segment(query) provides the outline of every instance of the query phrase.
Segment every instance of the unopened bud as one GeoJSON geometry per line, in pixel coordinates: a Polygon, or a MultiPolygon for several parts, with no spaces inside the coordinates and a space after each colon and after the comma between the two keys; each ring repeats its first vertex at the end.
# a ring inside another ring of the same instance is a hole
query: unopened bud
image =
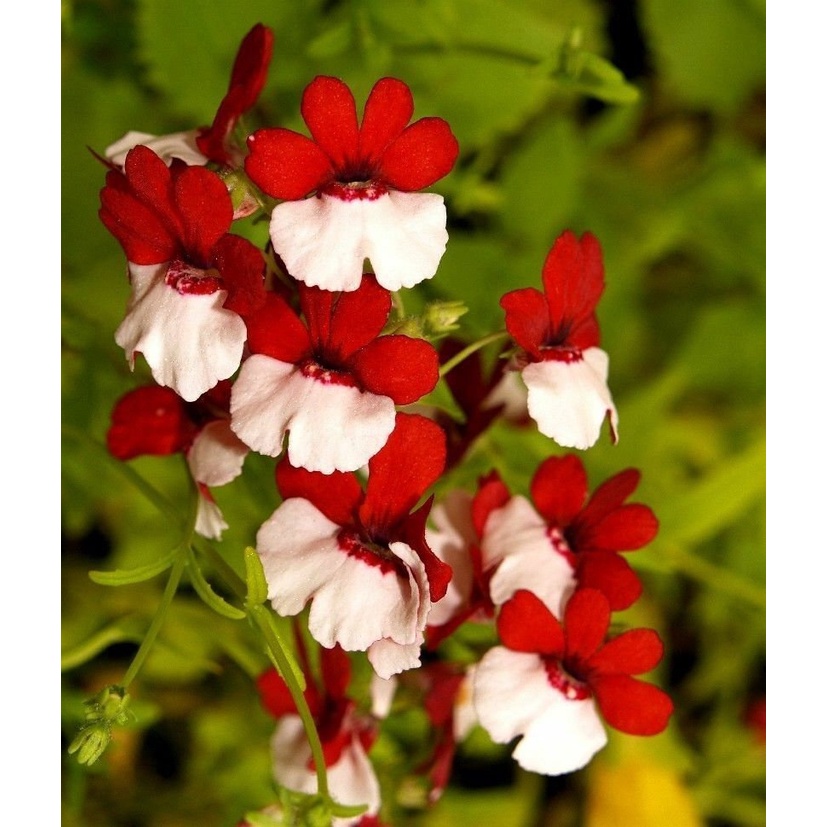
{"type": "Polygon", "coordinates": [[[241,169],[226,168],[220,174],[229,192],[233,208],[233,219],[237,220],[254,214],[261,206],[252,190],[250,181],[241,169]]]}
{"type": "Polygon", "coordinates": [[[103,754],[111,739],[111,728],[102,722],[84,726],[68,748],[69,755],[77,753],[77,760],[83,765],[91,765],[103,754]]]}
{"type": "Polygon", "coordinates": [[[423,317],[424,327],[429,338],[435,338],[443,336],[459,328],[457,321],[463,315],[468,312],[468,308],[462,301],[452,300],[450,301],[438,301],[430,303],[426,308],[423,317]]]}

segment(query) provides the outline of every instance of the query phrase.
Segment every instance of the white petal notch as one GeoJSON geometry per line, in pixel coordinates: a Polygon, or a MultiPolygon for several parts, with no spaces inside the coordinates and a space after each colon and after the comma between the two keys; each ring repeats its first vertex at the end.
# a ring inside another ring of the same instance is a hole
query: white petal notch
{"type": "Polygon", "coordinates": [[[115,342],[123,348],[130,365],[134,368],[135,354],[142,353],[157,383],[172,389],[187,401],[194,401],[220,381],[228,378],[238,369],[247,335],[246,326],[239,315],[222,307],[228,292],[221,290],[206,295],[182,294],[164,282],[168,265],[137,265],[130,263],[129,269],[132,292],[125,317],[115,333],[115,342]]]}
{"type": "Polygon", "coordinates": [[[349,292],[357,289],[361,281],[365,259],[369,260],[378,283],[391,292],[411,287],[434,276],[447,245],[446,210],[442,196],[431,193],[405,193],[391,190],[377,198],[344,200],[335,196],[320,194],[298,201],[283,202],[274,208],[271,218],[270,235],[274,247],[292,276],[308,285],[328,290],[349,292]]]}

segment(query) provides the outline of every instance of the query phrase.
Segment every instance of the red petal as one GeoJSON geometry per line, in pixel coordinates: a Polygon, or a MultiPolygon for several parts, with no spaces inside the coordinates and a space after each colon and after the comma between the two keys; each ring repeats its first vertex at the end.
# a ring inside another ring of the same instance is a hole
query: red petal
{"type": "Polygon", "coordinates": [[[327,155],[338,173],[357,161],[359,134],[355,102],[352,94],[347,85],[337,78],[325,76],[317,76],[306,88],[303,95],[301,109],[302,115],[316,143],[327,155]]]}
{"type": "Polygon", "coordinates": [[[270,668],[259,675],[256,681],[261,703],[269,714],[277,718],[287,714],[297,714],[297,709],[285,682],[274,668],[270,668]]]}
{"type": "Polygon", "coordinates": [[[585,553],[577,555],[576,577],[578,585],[583,588],[595,588],[602,592],[608,600],[612,611],[618,611],[629,607],[640,597],[643,587],[637,575],[625,559],[618,554],[606,552],[585,553]]]}
{"type": "Polygon", "coordinates": [[[245,160],[245,169],[252,181],[271,197],[284,200],[298,200],[319,187],[332,177],[333,170],[329,159],[319,146],[307,137],[283,128],[265,128],[257,131],[247,139],[250,153],[245,160]]]}
{"type": "Polygon", "coordinates": [[[663,731],[667,726],[673,710],[673,703],[667,694],[654,685],[623,675],[613,675],[596,678],[590,683],[606,722],[619,731],[634,735],[654,735],[663,731]]]}
{"type": "Polygon", "coordinates": [[[562,457],[550,457],[539,466],[531,482],[531,495],[536,508],[550,526],[566,527],[579,512],[583,506],[588,493],[588,482],[586,472],[581,460],[575,455],[567,455],[562,457]]]}
{"type": "Polygon", "coordinates": [[[123,395],[114,406],[111,417],[111,425],[107,433],[107,446],[110,453],[118,459],[127,460],[143,455],[163,456],[183,451],[192,441],[198,429],[188,416],[186,403],[170,388],[158,386],[147,386],[137,388],[123,395]]]}
{"type": "Polygon", "coordinates": [[[213,252],[213,263],[220,274],[228,293],[223,307],[246,317],[263,306],[267,295],[264,282],[266,264],[260,250],[246,239],[232,234],[225,234],[216,245],[213,252]]]}
{"type": "Polygon", "coordinates": [[[344,360],[379,336],[390,314],[392,303],[390,292],[380,286],[373,275],[365,274],[358,289],[354,291],[341,293],[335,298],[330,319],[329,343],[328,347],[337,359],[344,360]]]}
{"type": "Polygon", "coordinates": [[[330,698],[337,700],[345,698],[347,690],[351,677],[351,664],[347,654],[338,644],[331,649],[320,647],[320,661],[322,681],[326,695],[330,698]]]}
{"type": "Polygon", "coordinates": [[[174,179],[174,202],[182,221],[183,240],[189,261],[206,268],[212,257],[212,250],[217,242],[230,228],[233,218],[232,202],[226,186],[219,176],[204,167],[187,167],[174,179]]]}
{"type": "Polygon", "coordinates": [[[167,226],[169,231],[179,238],[182,234],[181,223],[172,203],[172,173],[161,158],[146,146],[137,145],[129,151],[124,162],[124,172],[133,193],[144,203],[153,209],[167,226]]]}
{"type": "Polygon", "coordinates": [[[263,88],[272,54],[274,39],[272,29],[258,22],[244,37],[237,52],[232,69],[230,83],[228,89],[242,89],[246,96],[239,101],[243,112],[252,107],[258,98],[263,88]]]}
{"type": "Polygon", "coordinates": [[[608,479],[593,492],[582,514],[580,519],[596,522],[609,513],[622,505],[627,498],[635,491],[640,481],[640,473],[637,469],[629,468],[608,479]]]}
{"type": "Polygon", "coordinates": [[[283,458],[276,467],[276,483],[282,498],[300,497],[308,500],[331,521],[341,526],[348,526],[353,524],[356,509],[363,494],[361,486],[353,473],[347,472],[334,472],[327,475],[292,466],[287,459],[283,458]]]}
{"type": "Polygon", "coordinates": [[[307,323],[310,339],[315,350],[322,352],[327,350],[330,337],[330,325],[334,302],[339,297],[337,293],[316,287],[309,287],[299,281],[298,288],[299,302],[307,323]]]}
{"type": "Polygon", "coordinates": [[[431,601],[435,602],[444,597],[453,574],[451,566],[438,558],[427,543],[425,536],[426,525],[433,501],[433,495],[409,517],[401,522],[398,527],[399,539],[411,547],[419,557],[423,564],[428,581],[431,601]]]}
{"type": "Polygon", "coordinates": [[[371,166],[377,165],[389,143],[399,137],[412,117],[414,109],[413,97],[407,84],[394,78],[385,77],[379,80],[372,89],[366,103],[360,131],[359,155],[361,160],[371,166]]]}
{"type": "Polygon", "coordinates": [[[542,277],[549,310],[552,331],[568,333],[572,326],[592,315],[604,288],[604,272],[599,242],[591,233],[584,233],[580,240],[568,229],[558,237],[548,254],[543,268],[542,277]]]}
{"type": "Polygon", "coordinates": [[[601,675],[616,673],[631,675],[643,674],[655,668],[663,657],[664,647],[658,633],[651,629],[632,629],[621,634],[607,642],[589,661],[589,671],[601,675]]]}
{"type": "Polygon", "coordinates": [[[449,173],[453,167],[459,152],[459,146],[448,124],[440,118],[423,118],[406,128],[398,138],[388,145],[381,159],[381,179],[390,186],[401,191],[416,191],[431,185],[449,173]]]}
{"type": "Polygon", "coordinates": [[[472,521],[478,538],[483,538],[486,522],[492,511],[505,505],[510,498],[510,492],[495,470],[478,480],[478,489],[472,501],[472,521]]]}
{"type": "Polygon", "coordinates": [[[569,600],[565,608],[564,621],[566,636],[566,659],[573,658],[583,662],[587,661],[604,641],[610,622],[610,609],[608,601],[602,593],[593,589],[584,588],[576,590],[569,600]]]}
{"type": "Polygon", "coordinates": [[[397,405],[411,404],[434,389],[439,379],[439,365],[437,352],[426,340],[400,335],[380,336],[353,355],[350,361],[351,369],[364,389],[376,394],[390,397],[397,405]]]}
{"type": "Polygon", "coordinates": [[[541,358],[541,347],[549,338],[549,320],[547,303],[542,293],[534,288],[524,288],[504,294],[499,303],[505,312],[505,324],[509,333],[517,344],[537,359],[541,358]]]}
{"type": "Polygon", "coordinates": [[[561,657],[565,647],[565,636],[560,622],[540,599],[530,591],[520,589],[502,607],[497,619],[497,629],[502,642],[507,647],[515,651],[561,657]]]}
{"type": "Polygon", "coordinates": [[[359,510],[360,521],[369,531],[380,537],[408,515],[427,489],[440,477],[444,468],[446,453],[446,441],[444,432],[436,423],[420,415],[398,413],[396,419],[396,426],[384,447],[370,460],[366,496],[359,510]]]}
{"type": "Polygon", "coordinates": [[[246,319],[248,347],[252,353],[266,355],[283,362],[297,363],[310,356],[310,340],[306,329],[294,311],[280,295],[273,293],[266,293],[265,302],[259,310],[249,315],[246,319]]]}
{"type": "Polygon", "coordinates": [[[639,504],[629,504],[620,507],[595,524],[590,523],[577,532],[577,544],[579,550],[628,551],[641,548],[653,540],[658,530],[658,521],[651,509],[647,506],[639,504]]]}

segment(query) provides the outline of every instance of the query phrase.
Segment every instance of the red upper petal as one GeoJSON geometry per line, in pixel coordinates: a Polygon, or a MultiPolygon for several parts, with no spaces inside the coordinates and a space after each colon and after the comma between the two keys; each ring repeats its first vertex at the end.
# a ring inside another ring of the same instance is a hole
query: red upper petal
{"type": "Polygon", "coordinates": [[[549,336],[549,322],[547,302],[542,293],[534,288],[523,288],[505,294],[500,300],[500,304],[505,312],[505,324],[509,333],[517,344],[537,359],[541,358],[541,346],[546,343],[549,336]]]}
{"type": "Polygon", "coordinates": [[[266,293],[265,302],[259,310],[249,315],[246,319],[248,346],[252,353],[266,355],[283,362],[298,363],[310,355],[310,339],[306,329],[297,315],[280,295],[273,293],[266,293]]]}
{"type": "Polygon", "coordinates": [[[356,509],[363,495],[362,489],[355,475],[349,472],[334,472],[327,475],[292,466],[284,457],[276,466],[276,483],[282,498],[300,497],[308,500],[328,519],[341,526],[353,525],[356,509]]]}
{"type": "Polygon", "coordinates": [[[600,244],[591,233],[584,233],[580,240],[568,229],[558,237],[548,254],[543,269],[542,276],[553,334],[566,336],[571,328],[593,314],[604,288],[604,274],[600,244]]]}
{"type": "Polygon", "coordinates": [[[146,386],[137,388],[123,395],[117,402],[112,412],[110,428],[107,433],[107,446],[111,454],[120,460],[128,460],[141,455],[167,455],[183,451],[192,441],[198,429],[188,416],[186,403],[170,388],[158,386],[146,386]]]}
{"type": "Polygon", "coordinates": [[[581,460],[575,455],[568,455],[561,457],[549,457],[538,468],[531,482],[531,495],[536,508],[550,526],[566,527],[582,508],[588,494],[588,482],[586,472],[581,460]]]}
{"type": "Polygon", "coordinates": [[[398,190],[413,192],[429,186],[449,173],[453,167],[459,152],[459,146],[448,124],[440,118],[424,118],[407,127],[398,138],[388,145],[381,159],[381,179],[390,186],[398,190]]]}
{"type": "Polygon", "coordinates": [[[610,623],[610,608],[606,597],[598,590],[585,588],[576,590],[567,603],[564,616],[564,622],[566,634],[566,659],[572,658],[584,662],[588,660],[605,639],[610,623]]]}
{"type": "Polygon", "coordinates": [[[343,361],[379,336],[390,314],[392,303],[390,292],[380,286],[372,274],[364,274],[358,290],[338,294],[334,297],[330,318],[329,339],[327,349],[338,359],[343,361]]]}
{"type": "Polygon", "coordinates": [[[563,629],[559,621],[538,597],[529,591],[521,589],[517,591],[501,608],[497,621],[497,627],[500,638],[505,646],[515,651],[561,657],[565,647],[565,639],[563,629]]]}
{"type": "Polygon", "coordinates": [[[378,164],[386,147],[401,134],[412,117],[414,109],[413,97],[407,84],[394,78],[387,77],[379,80],[372,89],[366,103],[360,131],[359,155],[361,160],[371,167],[378,164]]]}
{"type": "Polygon", "coordinates": [[[355,102],[352,94],[347,85],[337,78],[325,76],[317,76],[306,88],[303,95],[301,109],[302,115],[315,141],[329,158],[338,173],[356,161],[358,152],[359,134],[355,102]]]}
{"type": "Polygon", "coordinates": [[[310,287],[299,281],[298,286],[299,302],[306,321],[310,339],[315,350],[326,353],[329,345],[331,320],[334,303],[338,298],[338,293],[315,287],[310,287]]]}
{"type": "Polygon", "coordinates": [[[505,505],[510,498],[510,493],[507,487],[500,477],[497,471],[493,471],[478,480],[478,489],[472,501],[472,520],[478,539],[483,537],[486,523],[491,512],[505,505]]]}
{"type": "Polygon", "coordinates": [[[603,647],[596,652],[589,661],[590,674],[604,674],[619,673],[633,675],[643,674],[657,666],[663,655],[664,647],[658,633],[651,629],[632,629],[621,634],[605,643],[603,647]]]}
{"type": "Polygon", "coordinates": [[[138,145],[129,150],[124,163],[124,172],[133,193],[143,202],[155,211],[178,238],[182,238],[182,228],[179,216],[173,206],[172,193],[172,171],[157,154],[146,146],[138,145]]]}
{"type": "Polygon", "coordinates": [[[409,517],[401,521],[398,526],[400,540],[408,545],[416,552],[423,564],[428,581],[430,598],[433,603],[445,596],[453,574],[451,566],[438,558],[431,549],[426,540],[425,535],[427,519],[433,503],[433,497],[431,497],[409,517]]]}
{"type": "MultiPolygon", "coordinates": [[[[269,668],[259,675],[256,682],[261,702],[268,713],[277,718],[287,714],[297,714],[297,708],[290,692],[284,680],[274,668],[269,668]]],[[[304,695],[313,717],[317,717],[321,713],[322,701],[317,690],[312,681],[308,681],[304,695]]]]}
{"type": "Polygon", "coordinates": [[[223,307],[245,317],[263,306],[267,295],[264,282],[265,270],[265,262],[260,250],[245,238],[227,233],[215,246],[213,253],[213,263],[220,274],[228,293],[223,307]]]}
{"type": "Polygon", "coordinates": [[[350,364],[353,372],[364,389],[376,394],[390,397],[397,405],[411,404],[434,389],[439,379],[439,364],[437,352],[426,340],[401,335],[380,336],[353,355],[350,364]]]}
{"type": "Polygon", "coordinates": [[[628,608],[640,597],[643,587],[637,575],[625,559],[618,554],[606,552],[586,552],[576,554],[576,577],[578,585],[583,588],[595,588],[602,592],[608,600],[612,612],[628,608]]]}
{"type": "Polygon", "coordinates": [[[628,504],[620,507],[604,517],[599,522],[586,524],[577,533],[577,545],[579,550],[628,551],[639,549],[653,540],[658,530],[658,521],[651,509],[647,506],[639,504],[628,504]]]}
{"type": "Polygon", "coordinates": [[[603,517],[620,506],[636,489],[640,481],[640,473],[637,469],[628,468],[603,482],[592,494],[581,516],[581,520],[598,522],[603,517]]]}
{"type": "Polygon", "coordinates": [[[351,677],[351,667],[350,660],[346,652],[338,644],[331,649],[320,647],[320,660],[322,683],[327,696],[336,700],[345,699],[347,690],[351,677]]]}
{"type": "Polygon", "coordinates": [[[596,678],[590,682],[603,715],[607,723],[619,731],[635,735],[654,735],[663,731],[667,726],[674,706],[668,695],[656,686],[625,675],[612,675],[596,678]]]}
{"type": "Polygon", "coordinates": [[[282,128],[265,128],[257,131],[247,139],[250,153],[245,160],[245,169],[251,180],[265,192],[274,198],[286,200],[299,200],[332,178],[333,170],[330,160],[323,150],[312,140],[298,133],[282,128]]]}
{"type": "Polygon", "coordinates": [[[436,423],[420,415],[398,413],[396,419],[396,425],[386,444],[369,462],[369,474],[365,499],[359,510],[360,520],[369,532],[379,538],[391,531],[399,521],[404,519],[426,491],[443,473],[446,455],[446,439],[443,431],[436,423]]]}

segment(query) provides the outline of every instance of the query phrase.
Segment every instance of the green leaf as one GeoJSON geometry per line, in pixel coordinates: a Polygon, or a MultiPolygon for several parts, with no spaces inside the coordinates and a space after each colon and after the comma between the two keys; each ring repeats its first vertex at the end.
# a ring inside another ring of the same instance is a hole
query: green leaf
{"type": "Polygon", "coordinates": [[[165,571],[172,565],[178,550],[173,550],[165,556],[152,563],[129,570],[116,570],[109,572],[93,570],[89,572],[89,576],[92,581],[100,585],[115,586],[127,585],[146,581],[165,571]]]}
{"type": "Polygon", "coordinates": [[[203,575],[193,553],[191,549],[188,556],[188,568],[192,585],[198,595],[208,607],[217,613],[230,619],[237,620],[246,618],[245,612],[231,605],[214,591],[203,575]]]}
{"type": "Polygon", "coordinates": [[[61,654],[61,670],[67,670],[75,668],[91,660],[98,654],[109,646],[117,643],[128,642],[140,643],[145,629],[143,623],[127,620],[120,620],[101,629],[84,641],[61,654]]]}
{"type": "Polygon", "coordinates": [[[256,550],[251,547],[246,547],[244,553],[244,558],[246,574],[247,592],[247,605],[252,606],[261,605],[267,600],[268,588],[261,561],[256,550]]]}

